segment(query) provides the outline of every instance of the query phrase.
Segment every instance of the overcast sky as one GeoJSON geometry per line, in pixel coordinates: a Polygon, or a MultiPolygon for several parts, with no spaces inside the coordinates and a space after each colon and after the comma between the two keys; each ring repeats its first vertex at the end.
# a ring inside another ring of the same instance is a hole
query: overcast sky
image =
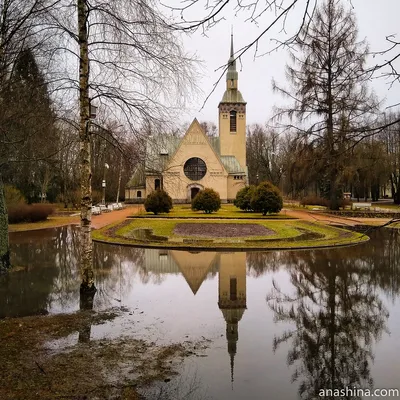
{"type": "MultiPolygon", "coordinates": [[[[196,54],[204,63],[203,76],[196,82],[203,91],[187,115],[182,116],[182,122],[191,120],[195,117],[202,120],[218,122],[218,112],[217,107],[225,89],[225,76],[220,82],[215,91],[210,97],[202,110],[200,110],[206,97],[212,90],[214,84],[221,75],[220,67],[226,63],[229,57],[230,36],[231,26],[233,26],[235,51],[252,41],[276,17],[271,13],[266,13],[259,21],[259,25],[243,21],[248,15],[247,13],[224,12],[225,20],[221,21],[208,31],[206,36],[199,31],[184,39],[185,48],[190,52],[196,54]]],[[[272,78],[284,86],[285,82],[284,68],[288,60],[288,54],[286,50],[279,50],[273,53],[254,58],[254,50],[250,50],[237,64],[239,73],[239,87],[247,104],[247,123],[265,123],[272,115],[273,107],[280,104],[284,101],[281,96],[272,92],[272,78]]],[[[357,18],[360,39],[366,38],[370,47],[370,51],[377,51],[389,47],[384,38],[388,35],[398,34],[396,39],[400,40],[400,0],[350,0],[343,0],[344,4],[348,5],[352,4],[357,18]]],[[[274,48],[274,37],[283,40],[295,31],[301,18],[304,0],[295,7],[286,23],[286,33],[275,29],[265,36],[259,43],[258,54],[262,54],[274,48]]],[[[387,81],[380,79],[371,80],[371,86],[380,98],[386,98],[386,105],[400,103],[400,84],[395,85],[389,91],[387,81]]],[[[383,58],[369,58],[369,65],[383,61],[383,58]]],[[[194,15],[198,16],[202,9],[197,8],[194,15]]]]}

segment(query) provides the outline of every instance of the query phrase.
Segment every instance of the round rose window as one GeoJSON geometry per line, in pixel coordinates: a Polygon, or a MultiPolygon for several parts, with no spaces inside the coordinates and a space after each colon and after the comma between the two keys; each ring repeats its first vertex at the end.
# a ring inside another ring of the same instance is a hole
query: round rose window
{"type": "Polygon", "coordinates": [[[195,181],[200,180],[204,177],[207,171],[207,168],[205,163],[202,159],[195,157],[193,158],[189,158],[184,165],[184,172],[186,176],[187,177],[191,180],[195,181]]]}

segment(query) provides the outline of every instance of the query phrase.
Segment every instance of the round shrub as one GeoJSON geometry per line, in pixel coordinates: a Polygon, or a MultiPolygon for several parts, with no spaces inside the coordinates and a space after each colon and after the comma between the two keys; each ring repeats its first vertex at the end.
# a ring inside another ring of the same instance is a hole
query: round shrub
{"type": "Polygon", "coordinates": [[[161,189],[157,189],[149,194],[146,199],[144,203],[145,210],[148,212],[152,212],[156,215],[160,213],[168,213],[173,207],[171,198],[168,193],[161,189]]]}
{"type": "Polygon", "coordinates": [[[206,213],[211,213],[219,210],[221,206],[221,202],[219,194],[211,188],[206,188],[197,194],[192,201],[191,206],[192,210],[197,211],[203,211],[206,213]]]}
{"type": "Polygon", "coordinates": [[[251,186],[247,186],[240,190],[238,192],[234,201],[234,205],[242,210],[247,211],[252,211],[251,204],[251,199],[256,186],[252,185],[251,186]]]}
{"type": "Polygon", "coordinates": [[[278,188],[269,182],[261,182],[255,189],[251,198],[250,204],[252,209],[256,212],[262,212],[263,216],[269,213],[278,213],[282,209],[283,205],[283,201],[282,196],[278,188]]]}

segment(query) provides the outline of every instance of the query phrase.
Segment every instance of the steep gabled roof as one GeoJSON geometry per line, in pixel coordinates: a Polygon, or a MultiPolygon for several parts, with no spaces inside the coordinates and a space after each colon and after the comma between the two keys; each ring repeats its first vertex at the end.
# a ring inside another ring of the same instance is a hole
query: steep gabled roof
{"type": "Polygon", "coordinates": [[[145,183],[146,185],[145,178],[145,172],[144,167],[143,165],[139,165],[135,170],[131,178],[125,187],[130,188],[145,188],[145,183]]]}
{"type": "Polygon", "coordinates": [[[219,140],[217,141],[214,137],[212,141],[208,136],[207,138],[207,136],[196,118],[192,121],[192,122],[190,126],[184,136],[181,140],[178,146],[175,151],[174,155],[170,157],[169,161],[171,161],[178,152],[184,142],[186,137],[190,134],[191,134],[194,128],[197,127],[214,153],[216,158],[220,164],[222,168],[226,171],[226,170],[223,163],[222,164],[221,157],[219,151],[219,140]]]}
{"type": "Polygon", "coordinates": [[[196,294],[207,276],[211,271],[219,267],[219,260],[218,253],[214,252],[204,252],[194,253],[178,251],[170,251],[181,272],[194,295],[196,294]]]}
{"type": "Polygon", "coordinates": [[[147,174],[154,173],[160,173],[164,171],[168,163],[171,158],[175,153],[183,137],[179,137],[170,135],[157,135],[149,138],[146,145],[146,165],[145,170],[147,174]]]}

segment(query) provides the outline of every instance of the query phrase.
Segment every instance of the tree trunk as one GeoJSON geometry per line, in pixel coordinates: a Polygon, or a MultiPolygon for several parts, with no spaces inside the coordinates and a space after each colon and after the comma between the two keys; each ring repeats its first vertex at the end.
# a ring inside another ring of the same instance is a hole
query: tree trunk
{"type": "Polygon", "coordinates": [[[91,181],[92,176],[91,171],[91,150],[89,124],[90,124],[89,81],[88,33],[87,26],[88,13],[86,0],[77,0],[78,18],[78,33],[80,53],[79,68],[79,96],[80,118],[79,128],[80,148],[80,177],[81,199],[81,221],[80,244],[80,265],[82,282],[81,285],[81,293],[93,292],[97,291],[94,284],[92,245],[91,230],[91,208],[92,204],[91,181]]]}
{"type": "Polygon", "coordinates": [[[10,250],[9,246],[8,225],[7,206],[6,208],[4,188],[2,178],[0,173],[0,274],[8,270],[10,266],[10,250]]]}

